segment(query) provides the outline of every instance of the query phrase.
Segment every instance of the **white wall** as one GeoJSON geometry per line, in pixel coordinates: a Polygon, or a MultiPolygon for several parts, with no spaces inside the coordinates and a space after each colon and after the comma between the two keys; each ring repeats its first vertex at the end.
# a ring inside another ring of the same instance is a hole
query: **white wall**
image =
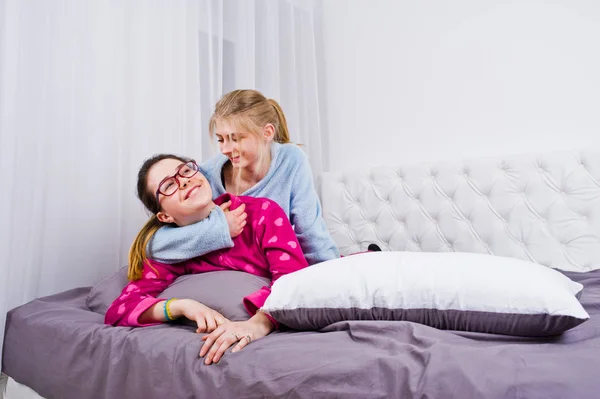
{"type": "Polygon", "coordinates": [[[600,2],[595,0],[516,1],[448,0],[411,1],[385,0],[324,0],[322,10],[327,128],[331,133],[329,170],[336,171],[357,168],[357,158],[363,164],[374,165],[541,151],[568,148],[600,147],[600,2]]]}

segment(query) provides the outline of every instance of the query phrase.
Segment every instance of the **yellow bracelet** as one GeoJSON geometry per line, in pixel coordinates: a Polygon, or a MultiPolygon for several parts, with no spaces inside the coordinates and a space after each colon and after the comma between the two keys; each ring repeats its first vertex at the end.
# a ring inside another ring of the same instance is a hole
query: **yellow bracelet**
{"type": "Polygon", "coordinates": [[[176,298],[170,298],[165,301],[164,309],[165,319],[166,317],[167,321],[172,321],[176,319],[172,316],[172,314],[170,310],[170,305],[171,301],[178,299],[176,298]]]}

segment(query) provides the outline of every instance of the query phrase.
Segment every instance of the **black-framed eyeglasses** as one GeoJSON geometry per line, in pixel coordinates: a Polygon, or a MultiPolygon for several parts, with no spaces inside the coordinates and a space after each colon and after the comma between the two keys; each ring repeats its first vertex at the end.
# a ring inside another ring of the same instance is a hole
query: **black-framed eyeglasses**
{"type": "Polygon", "coordinates": [[[156,199],[157,205],[159,202],[159,194],[162,194],[164,196],[170,196],[174,194],[178,190],[180,186],[180,182],[177,176],[185,178],[190,178],[196,174],[199,169],[197,164],[194,159],[187,162],[179,166],[175,174],[172,176],[165,177],[160,183],[156,192],[156,199]]]}

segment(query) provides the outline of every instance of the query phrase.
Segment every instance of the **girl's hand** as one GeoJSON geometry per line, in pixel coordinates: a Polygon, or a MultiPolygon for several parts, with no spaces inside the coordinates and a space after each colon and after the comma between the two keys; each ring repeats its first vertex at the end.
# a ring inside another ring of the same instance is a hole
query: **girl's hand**
{"type": "Polygon", "coordinates": [[[184,316],[190,320],[195,321],[198,327],[197,328],[196,333],[210,333],[216,330],[220,326],[230,321],[218,312],[204,305],[197,301],[190,299],[176,299],[171,302],[170,306],[171,312],[174,317],[184,316]]]}
{"type": "Polygon", "coordinates": [[[234,210],[229,211],[230,204],[231,206],[231,201],[228,201],[220,205],[221,209],[224,211],[229,228],[231,237],[234,238],[242,233],[243,229],[246,224],[247,215],[245,211],[245,204],[243,204],[234,210]]]}
{"type": "Polygon", "coordinates": [[[237,343],[232,350],[232,353],[239,351],[252,342],[269,334],[275,328],[270,320],[262,312],[258,312],[250,320],[239,322],[230,322],[220,326],[210,334],[201,338],[204,342],[200,352],[200,358],[206,355],[205,364],[208,365],[218,362],[228,348],[237,343]]]}

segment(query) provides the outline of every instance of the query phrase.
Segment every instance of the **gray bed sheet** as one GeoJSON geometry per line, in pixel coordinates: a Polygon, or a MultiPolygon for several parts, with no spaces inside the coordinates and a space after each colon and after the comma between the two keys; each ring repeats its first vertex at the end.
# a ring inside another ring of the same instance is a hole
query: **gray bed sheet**
{"type": "Polygon", "coordinates": [[[444,331],[409,322],[382,322],[354,321],[337,323],[317,332],[277,332],[253,343],[237,354],[227,353],[218,365],[205,366],[198,356],[202,337],[186,326],[161,326],[141,328],[114,327],[103,325],[103,316],[89,311],[84,302],[90,288],[82,288],[35,300],[8,313],[2,370],[15,380],[32,388],[47,399],[94,398],[439,398],[526,398],[531,399],[600,398],[600,271],[584,273],[564,273],[585,286],[581,301],[590,315],[590,320],[560,336],[543,339],[532,339],[476,333],[444,331]]]}

